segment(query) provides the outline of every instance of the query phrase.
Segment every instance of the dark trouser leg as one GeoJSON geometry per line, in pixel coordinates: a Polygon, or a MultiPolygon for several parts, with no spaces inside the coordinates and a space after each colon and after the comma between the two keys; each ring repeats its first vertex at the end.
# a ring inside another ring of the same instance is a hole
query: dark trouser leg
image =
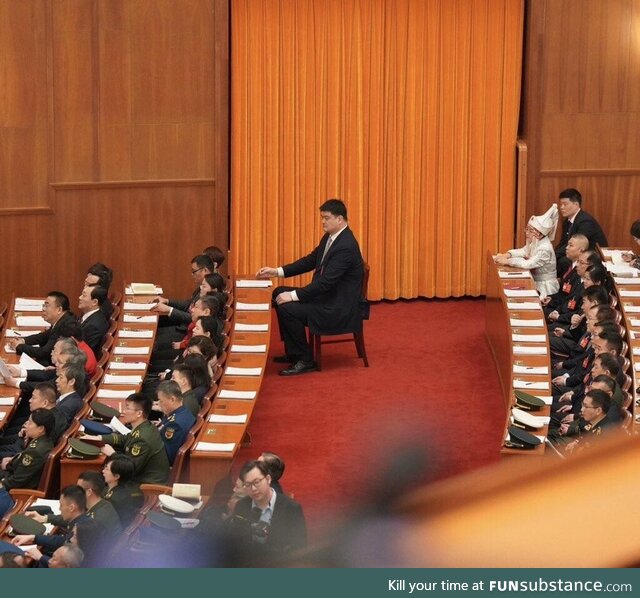
{"type": "MultiPolygon", "coordinates": [[[[281,314],[276,303],[276,298],[280,293],[285,292],[289,292],[293,290],[297,290],[297,287],[288,286],[280,286],[275,288],[272,293],[272,305],[275,309],[280,333],[280,339],[284,342],[283,327],[281,320],[281,314]]],[[[297,360],[300,356],[292,356],[287,353],[287,357],[297,360]]]]}
{"type": "Polygon", "coordinates": [[[286,354],[293,359],[309,362],[313,360],[313,351],[307,340],[306,330],[308,305],[298,302],[290,302],[277,306],[276,310],[278,317],[282,337],[284,341],[286,354]]]}

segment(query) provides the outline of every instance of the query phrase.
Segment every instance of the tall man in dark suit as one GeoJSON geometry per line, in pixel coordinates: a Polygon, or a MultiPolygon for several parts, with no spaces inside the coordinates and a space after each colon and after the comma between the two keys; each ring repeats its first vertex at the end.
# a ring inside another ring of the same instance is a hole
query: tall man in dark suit
{"type": "Polygon", "coordinates": [[[562,226],[562,235],[556,249],[557,268],[558,276],[562,276],[569,266],[571,265],[565,254],[568,241],[573,236],[581,234],[588,238],[591,249],[595,248],[596,243],[603,247],[608,246],[608,241],[601,227],[594,217],[581,209],[582,197],[578,190],[570,188],[562,191],[559,195],[559,211],[565,219],[562,226]]]}
{"type": "Polygon", "coordinates": [[[98,286],[85,286],[79,298],[78,307],[82,313],[80,321],[80,326],[82,333],[82,338],[92,350],[95,356],[99,358],[102,352],[102,345],[106,334],[109,327],[109,323],[101,308],[107,298],[107,292],[105,288],[98,286]]]}
{"type": "Polygon", "coordinates": [[[256,277],[263,279],[277,276],[288,277],[314,271],[311,283],[302,288],[281,286],[275,289],[273,295],[281,333],[285,346],[286,355],[275,361],[294,364],[280,372],[281,375],[294,375],[316,370],[317,366],[313,360],[313,350],[307,340],[305,326],[314,334],[339,334],[359,331],[363,323],[359,306],[364,272],[363,260],[357,240],[348,226],[346,205],[340,199],[330,199],[319,207],[325,233],[317,247],[308,255],[291,264],[278,268],[262,267],[256,277]]]}
{"type": "Polygon", "coordinates": [[[56,380],[56,385],[59,395],[56,404],[56,409],[66,417],[67,422],[67,426],[70,425],[76,414],[83,407],[83,397],[85,385],[85,373],[83,368],[76,365],[66,365],[58,369],[56,380]]]}
{"type": "Polygon", "coordinates": [[[75,317],[69,310],[69,300],[66,295],[58,291],[53,291],[48,293],[43,305],[43,319],[52,326],[42,332],[28,336],[22,339],[11,339],[8,344],[16,350],[17,355],[25,353],[43,365],[47,366],[52,364],[51,359],[51,351],[59,336],[59,328],[62,323],[75,317]]]}

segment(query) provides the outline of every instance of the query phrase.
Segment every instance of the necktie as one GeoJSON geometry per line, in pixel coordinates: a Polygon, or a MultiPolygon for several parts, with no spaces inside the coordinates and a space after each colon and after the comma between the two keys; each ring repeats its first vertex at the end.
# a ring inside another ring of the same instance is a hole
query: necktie
{"type": "Polygon", "coordinates": [[[332,243],[332,239],[330,236],[329,238],[325,246],[321,262],[322,264],[324,260],[332,243]]]}

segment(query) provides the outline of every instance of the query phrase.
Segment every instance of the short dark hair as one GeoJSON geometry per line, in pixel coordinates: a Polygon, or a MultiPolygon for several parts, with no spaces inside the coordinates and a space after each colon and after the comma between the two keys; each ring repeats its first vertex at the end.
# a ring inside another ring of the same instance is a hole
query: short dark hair
{"type": "Polygon", "coordinates": [[[604,374],[600,374],[593,379],[591,383],[599,383],[603,384],[608,388],[610,393],[613,394],[614,390],[615,390],[616,382],[613,378],[609,376],[604,374]]]}
{"type": "Polygon", "coordinates": [[[87,273],[98,277],[98,285],[105,288],[108,292],[113,279],[113,273],[112,269],[101,263],[95,263],[87,269],[87,273]]]}
{"type": "Polygon", "coordinates": [[[68,338],[82,339],[82,330],[80,325],[78,321],[74,318],[67,318],[58,326],[57,330],[59,337],[68,338]]]}
{"type": "Polygon", "coordinates": [[[131,480],[134,476],[135,468],[132,458],[128,455],[115,453],[106,459],[105,463],[111,463],[111,473],[119,476],[118,484],[125,483],[131,480]]]}
{"type": "Polygon", "coordinates": [[[153,403],[152,399],[148,396],[141,393],[132,393],[124,400],[126,401],[134,403],[138,409],[142,411],[145,418],[147,418],[151,412],[153,403]]]}
{"type": "Polygon", "coordinates": [[[273,481],[278,481],[282,476],[284,472],[285,468],[285,463],[279,456],[274,453],[268,452],[263,452],[261,456],[263,457],[264,461],[268,466],[271,477],[273,481]]]}
{"type": "Polygon", "coordinates": [[[74,364],[66,364],[62,369],[62,371],[65,375],[68,380],[74,379],[74,390],[80,394],[84,393],[86,374],[84,369],[74,364]]]}
{"type": "Polygon", "coordinates": [[[329,199],[320,206],[319,210],[322,212],[328,212],[335,216],[342,216],[347,221],[347,209],[343,201],[339,199],[329,199]]]}
{"type": "Polygon", "coordinates": [[[591,266],[587,268],[587,273],[591,281],[595,284],[606,288],[608,281],[608,274],[606,268],[600,263],[591,266]]]}
{"type": "Polygon", "coordinates": [[[194,385],[194,376],[193,369],[187,365],[183,363],[174,365],[173,372],[177,372],[181,374],[186,378],[189,385],[192,390],[195,386],[194,385]]]}
{"type": "Polygon", "coordinates": [[[623,344],[623,340],[621,336],[618,331],[608,327],[607,326],[599,335],[600,338],[606,341],[607,345],[611,351],[615,351],[617,355],[621,355],[623,344]]]}
{"type": "Polygon", "coordinates": [[[608,394],[604,391],[598,389],[594,389],[589,391],[585,394],[585,398],[589,396],[592,400],[593,406],[597,408],[600,406],[605,414],[609,409],[611,404],[611,400],[608,394]]]}
{"type": "Polygon", "coordinates": [[[201,302],[203,309],[208,309],[211,316],[218,317],[221,309],[220,300],[216,295],[210,294],[205,294],[207,295],[200,296],[198,300],[201,302]]]}
{"type": "Polygon", "coordinates": [[[222,275],[217,272],[213,272],[206,275],[205,280],[213,290],[216,290],[220,292],[224,292],[226,288],[226,282],[222,275]]]}
{"type": "Polygon", "coordinates": [[[636,220],[631,226],[630,233],[633,237],[640,238],[640,220],[636,220]]]}
{"type": "Polygon", "coordinates": [[[270,475],[269,467],[266,462],[262,462],[257,460],[253,460],[245,463],[240,470],[239,475],[240,480],[244,483],[246,475],[253,469],[256,468],[261,472],[263,476],[270,475]]]}
{"type": "Polygon", "coordinates": [[[205,254],[199,254],[192,259],[190,263],[193,264],[195,263],[199,268],[205,268],[212,272],[214,271],[214,267],[213,262],[209,256],[205,254]]]}
{"type": "Polygon", "coordinates": [[[193,389],[202,386],[209,388],[211,382],[211,378],[209,374],[208,365],[207,361],[202,354],[188,354],[183,361],[183,365],[190,368],[193,374],[193,389]]]}
{"type": "Polygon", "coordinates": [[[106,485],[104,479],[100,473],[96,471],[85,471],[79,474],[78,478],[86,482],[90,487],[98,496],[102,496],[104,490],[106,485]]]}
{"type": "Polygon", "coordinates": [[[37,384],[34,388],[34,392],[39,391],[49,404],[55,404],[57,399],[57,391],[54,382],[41,382],[37,384]]]}
{"type": "Polygon", "coordinates": [[[605,322],[615,322],[616,318],[617,311],[609,305],[605,304],[595,305],[595,309],[597,321],[598,325],[605,322]]]}
{"type": "Polygon", "coordinates": [[[78,507],[80,511],[86,511],[87,507],[86,500],[86,495],[84,489],[79,486],[75,485],[69,485],[62,489],[60,495],[68,500],[72,502],[78,507]]]}
{"type": "Polygon", "coordinates": [[[53,431],[55,427],[55,417],[50,409],[38,408],[30,413],[31,420],[38,426],[44,427],[45,435],[50,436],[53,431]]]}
{"type": "Polygon", "coordinates": [[[98,306],[102,306],[106,300],[108,294],[107,289],[103,287],[98,285],[91,285],[90,296],[92,300],[97,300],[98,306]]]}
{"type": "Polygon", "coordinates": [[[220,319],[213,315],[208,316],[201,316],[198,318],[204,331],[210,334],[215,344],[215,337],[219,336],[221,332],[222,326],[220,319]]]}
{"type": "Polygon", "coordinates": [[[620,370],[620,365],[616,357],[610,353],[600,353],[594,360],[599,358],[602,368],[610,372],[614,378],[619,374],[620,370]]]}
{"type": "Polygon", "coordinates": [[[47,293],[47,297],[53,298],[57,307],[61,308],[65,312],[70,310],[70,305],[68,297],[63,293],[59,291],[51,291],[47,293]]]}
{"type": "Polygon", "coordinates": [[[225,254],[219,247],[215,246],[209,246],[204,249],[202,253],[208,255],[216,267],[221,266],[225,260],[225,254]]]}
{"type": "Polygon", "coordinates": [[[179,386],[175,381],[171,380],[164,380],[159,383],[157,389],[157,393],[161,392],[169,396],[173,397],[182,401],[183,397],[182,393],[179,386]]]}
{"type": "Polygon", "coordinates": [[[218,351],[218,347],[214,343],[212,339],[208,337],[200,335],[193,336],[188,342],[187,348],[197,346],[204,357],[208,361],[216,355],[218,351]]]}
{"type": "Polygon", "coordinates": [[[603,286],[599,285],[594,285],[583,290],[583,298],[589,298],[591,302],[597,305],[607,305],[609,301],[609,294],[603,286]]]}
{"type": "Polygon", "coordinates": [[[559,195],[559,199],[568,199],[573,202],[577,203],[581,206],[582,201],[582,197],[580,193],[577,189],[572,188],[568,188],[561,191],[559,195]]]}

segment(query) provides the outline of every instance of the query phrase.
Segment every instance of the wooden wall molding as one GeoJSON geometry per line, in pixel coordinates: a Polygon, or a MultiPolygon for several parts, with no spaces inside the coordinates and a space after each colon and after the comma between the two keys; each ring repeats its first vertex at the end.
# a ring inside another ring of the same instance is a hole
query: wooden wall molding
{"type": "Polygon", "coordinates": [[[624,169],[569,169],[547,170],[541,170],[539,174],[540,177],[584,177],[593,176],[597,177],[626,176],[640,176],[640,168],[628,168],[624,169]]]}
{"type": "Polygon", "coordinates": [[[0,216],[7,216],[22,215],[26,216],[33,215],[50,215],[54,214],[54,210],[48,206],[35,206],[31,207],[14,207],[0,208],[0,216]]]}
{"type": "Polygon", "coordinates": [[[134,188],[163,187],[198,187],[215,186],[215,179],[159,179],[157,180],[129,180],[107,181],[88,181],[66,182],[53,182],[49,185],[57,191],[66,190],[109,189],[134,188]]]}

